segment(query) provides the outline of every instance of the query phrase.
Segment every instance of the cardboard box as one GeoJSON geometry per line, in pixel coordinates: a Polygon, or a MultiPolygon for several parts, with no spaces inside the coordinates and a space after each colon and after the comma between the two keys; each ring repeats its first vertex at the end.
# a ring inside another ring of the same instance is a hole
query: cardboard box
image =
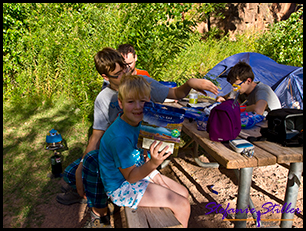
{"type": "Polygon", "coordinates": [[[140,131],[139,140],[143,149],[148,149],[149,151],[150,146],[155,140],[164,142],[159,151],[161,151],[167,144],[169,147],[167,151],[171,151],[176,157],[178,152],[180,141],[182,126],[184,119],[185,110],[169,106],[158,104],[151,102],[147,102],[149,103],[145,103],[144,110],[144,116],[140,131]]]}

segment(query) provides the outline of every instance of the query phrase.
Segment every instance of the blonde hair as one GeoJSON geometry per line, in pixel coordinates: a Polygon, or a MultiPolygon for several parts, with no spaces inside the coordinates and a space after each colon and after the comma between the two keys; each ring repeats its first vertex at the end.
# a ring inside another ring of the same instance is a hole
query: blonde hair
{"type": "Polygon", "coordinates": [[[137,75],[133,75],[130,74],[122,76],[119,87],[118,92],[118,97],[121,101],[128,97],[130,97],[134,99],[140,99],[144,97],[146,97],[150,98],[151,85],[150,87],[150,85],[144,77],[137,75]]]}

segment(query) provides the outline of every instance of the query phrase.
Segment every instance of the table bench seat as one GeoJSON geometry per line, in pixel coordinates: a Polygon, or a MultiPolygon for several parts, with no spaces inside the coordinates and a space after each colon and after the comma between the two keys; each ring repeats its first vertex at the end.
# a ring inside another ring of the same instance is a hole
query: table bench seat
{"type": "Polygon", "coordinates": [[[124,207],[124,212],[126,220],[127,226],[129,228],[182,228],[182,225],[180,223],[175,217],[173,213],[169,208],[151,207],[140,207],[135,210],[131,208],[127,207],[124,207]]]}

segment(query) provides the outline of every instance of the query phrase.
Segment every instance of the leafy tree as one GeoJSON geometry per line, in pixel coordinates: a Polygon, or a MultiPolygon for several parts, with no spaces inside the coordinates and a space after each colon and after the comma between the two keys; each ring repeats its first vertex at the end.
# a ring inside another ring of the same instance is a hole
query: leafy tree
{"type": "Polygon", "coordinates": [[[12,4],[8,3],[4,3],[3,6],[3,85],[6,95],[11,95],[13,90],[17,85],[15,78],[16,74],[21,72],[20,66],[23,60],[21,53],[18,49],[18,43],[22,42],[23,36],[27,31],[29,23],[27,20],[33,5],[26,5],[19,3],[12,4]]]}
{"type": "Polygon", "coordinates": [[[257,42],[257,48],[258,52],[263,54],[271,58],[277,62],[282,64],[302,67],[303,65],[303,6],[296,12],[292,13],[289,19],[279,22],[275,24],[270,27],[270,31],[264,34],[257,42]]]}

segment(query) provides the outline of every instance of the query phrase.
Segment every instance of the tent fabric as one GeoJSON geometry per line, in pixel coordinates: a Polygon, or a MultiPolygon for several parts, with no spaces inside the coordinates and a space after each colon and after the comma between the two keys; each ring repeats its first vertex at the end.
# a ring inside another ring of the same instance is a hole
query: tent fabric
{"type": "Polygon", "coordinates": [[[298,69],[291,73],[281,81],[278,85],[274,87],[274,90],[276,94],[279,98],[281,102],[282,108],[298,108],[299,105],[301,110],[302,108],[303,110],[303,68],[298,68],[298,69]]]}
{"type": "MultiPolygon", "coordinates": [[[[222,96],[225,95],[231,91],[232,87],[227,81],[226,78],[230,70],[234,65],[240,61],[243,61],[249,64],[252,68],[255,77],[253,81],[259,81],[270,86],[276,93],[280,100],[283,107],[289,108],[294,106],[292,103],[292,99],[296,101],[300,104],[301,110],[303,106],[303,68],[298,67],[279,64],[273,60],[266,56],[258,53],[249,52],[235,54],[229,57],[220,62],[207,73],[204,77],[208,77],[212,79],[216,79],[220,85],[221,89],[218,95],[222,96]],[[296,71],[296,74],[293,72],[296,71]]],[[[207,94],[210,96],[215,97],[215,95],[207,94]]]]}

